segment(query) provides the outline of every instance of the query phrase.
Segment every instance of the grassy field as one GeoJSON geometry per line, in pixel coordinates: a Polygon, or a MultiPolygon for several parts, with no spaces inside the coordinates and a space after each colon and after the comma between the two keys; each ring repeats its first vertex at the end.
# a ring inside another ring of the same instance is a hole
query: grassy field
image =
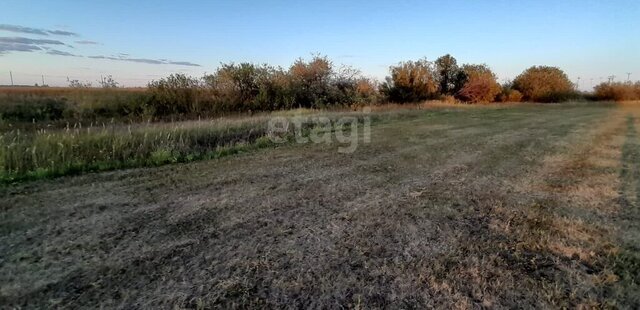
{"type": "Polygon", "coordinates": [[[640,307],[640,115],[640,107],[602,104],[570,104],[566,105],[526,105],[414,110],[397,113],[377,110],[376,115],[387,115],[372,124],[371,144],[360,144],[353,154],[337,153],[338,144],[289,144],[205,161],[96,173],[0,186],[0,307],[60,308],[216,308],[280,307],[303,308],[459,308],[640,307]]]}

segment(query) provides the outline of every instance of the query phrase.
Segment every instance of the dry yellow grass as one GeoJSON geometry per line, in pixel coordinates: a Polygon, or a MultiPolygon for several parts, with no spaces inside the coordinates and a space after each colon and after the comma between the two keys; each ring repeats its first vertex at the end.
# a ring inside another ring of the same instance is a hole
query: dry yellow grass
{"type": "Polygon", "coordinates": [[[5,281],[0,287],[1,299],[10,306],[29,308],[61,307],[270,308],[289,307],[312,308],[580,308],[637,308],[637,254],[632,246],[640,239],[639,212],[635,204],[638,176],[634,157],[638,152],[636,112],[600,105],[541,106],[524,104],[516,107],[412,110],[374,125],[370,144],[362,144],[354,154],[337,154],[335,145],[291,145],[218,160],[62,178],[1,188],[0,252],[7,253],[0,275],[5,281]]]}

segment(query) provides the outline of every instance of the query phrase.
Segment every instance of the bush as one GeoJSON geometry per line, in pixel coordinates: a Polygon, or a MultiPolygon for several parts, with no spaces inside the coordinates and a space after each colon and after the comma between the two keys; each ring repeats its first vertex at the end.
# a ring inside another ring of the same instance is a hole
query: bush
{"type": "Polygon", "coordinates": [[[594,87],[594,95],[597,100],[608,100],[619,101],[636,100],[640,100],[640,82],[636,82],[635,84],[627,83],[616,82],[612,83],[602,83],[594,87]]]}
{"type": "Polygon", "coordinates": [[[437,73],[433,64],[425,59],[421,59],[423,60],[402,62],[395,66],[390,67],[391,74],[381,86],[381,92],[389,101],[401,103],[412,102],[416,102],[429,99],[434,99],[438,97],[437,73]]]}
{"type": "Polygon", "coordinates": [[[505,88],[503,87],[502,91],[498,96],[498,101],[503,102],[520,102],[522,99],[523,95],[517,90],[516,90],[509,88],[505,88]]]}
{"type": "Polygon", "coordinates": [[[437,71],[437,75],[440,95],[455,95],[461,90],[466,81],[467,77],[464,71],[457,64],[457,60],[451,55],[447,54],[438,58],[435,62],[435,67],[437,71]]]}
{"type": "Polygon", "coordinates": [[[333,63],[326,57],[314,56],[311,61],[307,62],[302,59],[296,60],[289,70],[292,83],[292,92],[296,104],[301,107],[313,108],[322,107],[330,104],[330,84],[333,71],[333,63]]]}
{"type": "Polygon", "coordinates": [[[458,101],[455,96],[451,95],[441,95],[439,99],[439,100],[449,104],[458,103],[458,101]]]}
{"type": "Polygon", "coordinates": [[[253,105],[253,110],[269,110],[290,109],[294,107],[295,101],[295,97],[293,96],[291,76],[281,68],[265,67],[265,74],[261,75],[258,81],[258,93],[254,100],[253,105]]]}
{"type": "Polygon", "coordinates": [[[576,98],[576,93],[572,84],[565,73],[560,68],[545,66],[533,66],[526,70],[515,79],[513,83],[513,88],[521,92],[525,100],[540,102],[551,102],[564,101],[576,98]]]}
{"type": "Polygon", "coordinates": [[[375,83],[361,76],[359,71],[349,67],[344,66],[338,70],[334,70],[332,62],[323,56],[314,56],[309,62],[299,58],[286,72],[282,69],[264,65],[260,66],[248,63],[237,64],[223,64],[214,74],[204,77],[204,83],[218,110],[231,111],[266,111],[298,107],[313,108],[320,108],[335,105],[359,105],[377,100],[377,91],[375,83]]]}
{"type": "Polygon", "coordinates": [[[355,105],[360,105],[375,104],[379,103],[381,99],[379,94],[378,87],[375,81],[368,78],[360,77],[355,82],[355,105]]]}
{"type": "Polygon", "coordinates": [[[481,65],[464,65],[462,69],[466,77],[466,81],[463,87],[458,93],[458,95],[462,100],[474,103],[483,102],[493,102],[498,94],[501,92],[501,87],[496,81],[496,77],[489,67],[483,64],[481,65]]]}
{"type": "Polygon", "coordinates": [[[202,91],[200,80],[181,74],[173,74],[168,77],[157,81],[153,81],[148,84],[148,89],[151,95],[148,103],[148,107],[152,115],[159,117],[178,114],[187,114],[197,112],[199,108],[202,91]]]}
{"type": "Polygon", "coordinates": [[[73,104],[73,110],[74,118],[86,120],[95,120],[109,118],[124,118],[135,119],[143,116],[147,108],[150,96],[147,91],[137,90],[113,89],[83,89],[71,93],[64,97],[69,99],[73,104]]]}
{"type": "Polygon", "coordinates": [[[214,99],[216,106],[216,110],[233,111],[245,111],[249,109],[251,102],[258,92],[257,83],[258,67],[249,63],[245,63],[237,64],[231,63],[229,64],[222,64],[213,75],[203,77],[214,99]]]}

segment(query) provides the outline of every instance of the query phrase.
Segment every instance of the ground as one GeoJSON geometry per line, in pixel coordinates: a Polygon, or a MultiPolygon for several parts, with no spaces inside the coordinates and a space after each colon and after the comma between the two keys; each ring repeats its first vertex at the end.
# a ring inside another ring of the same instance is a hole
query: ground
{"type": "Polygon", "coordinates": [[[371,144],[360,144],[353,154],[337,153],[338,145],[310,144],[280,146],[215,160],[91,174],[11,185],[0,188],[0,307],[216,308],[279,307],[302,308],[418,308],[429,307],[458,308],[639,307],[640,257],[640,161],[640,108],[597,104],[572,104],[419,110],[372,124],[371,144]]]}

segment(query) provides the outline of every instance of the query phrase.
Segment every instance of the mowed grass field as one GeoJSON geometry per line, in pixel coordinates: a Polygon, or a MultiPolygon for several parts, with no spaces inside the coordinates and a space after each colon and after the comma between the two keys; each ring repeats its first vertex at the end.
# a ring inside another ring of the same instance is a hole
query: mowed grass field
{"type": "Polygon", "coordinates": [[[640,307],[640,107],[599,104],[572,104],[564,105],[527,105],[415,110],[373,124],[370,144],[361,143],[353,154],[337,153],[338,144],[291,144],[207,161],[99,173],[1,186],[0,190],[0,307],[43,308],[281,308],[459,308],[640,307]]]}

